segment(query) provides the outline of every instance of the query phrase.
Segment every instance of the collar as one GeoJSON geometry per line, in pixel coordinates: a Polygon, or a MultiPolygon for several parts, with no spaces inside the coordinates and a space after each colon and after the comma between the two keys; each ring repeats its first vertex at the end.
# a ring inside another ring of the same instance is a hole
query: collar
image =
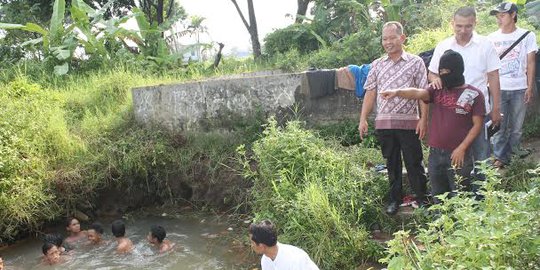
{"type": "MultiPolygon", "coordinates": [[[[480,39],[478,33],[477,35],[476,31],[473,31],[473,33],[470,41],[464,46],[462,47],[466,47],[472,44],[473,43],[478,44],[480,43],[480,39]]],[[[456,39],[454,35],[452,38],[452,41],[455,45],[462,46],[458,44],[456,39]]]]}
{"type": "MultiPolygon", "coordinates": [[[[408,61],[412,58],[410,54],[405,51],[402,51],[402,53],[400,57],[400,59],[405,60],[403,61],[408,61]]],[[[391,60],[387,54],[385,54],[382,58],[382,59],[380,60],[385,61],[391,60]]]]}

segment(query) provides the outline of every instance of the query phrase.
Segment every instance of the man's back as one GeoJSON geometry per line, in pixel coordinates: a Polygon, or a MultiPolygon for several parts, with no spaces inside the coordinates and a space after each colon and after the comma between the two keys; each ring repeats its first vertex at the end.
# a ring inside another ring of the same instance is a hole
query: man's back
{"type": "Polygon", "coordinates": [[[312,261],[307,253],[303,250],[297,247],[290,245],[286,244],[282,244],[278,242],[277,244],[278,248],[278,252],[276,257],[273,261],[267,256],[263,255],[261,259],[261,264],[262,270],[319,270],[316,264],[312,261]]]}

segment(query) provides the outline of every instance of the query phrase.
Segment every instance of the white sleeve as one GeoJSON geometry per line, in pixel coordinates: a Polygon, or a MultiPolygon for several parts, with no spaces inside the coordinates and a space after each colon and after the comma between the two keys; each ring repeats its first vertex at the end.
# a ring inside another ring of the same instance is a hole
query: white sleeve
{"type": "Polygon", "coordinates": [[[486,51],[485,49],[486,65],[486,72],[490,73],[489,72],[500,69],[501,65],[500,59],[498,55],[492,42],[486,39],[485,41],[485,45],[486,51]]]}
{"type": "Polygon", "coordinates": [[[535,33],[531,31],[526,38],[526,44],[527,54],[538,51],[538,46],[536,42],[536,37],[535,33]]]}
{"type": "Polygon", "coordinates": [[[432,72],[432,73],[439,74],[439,62],[442,55],[443,54],[442,49],[441,43],[439,43],[436,47],[435,49],[429,65],[428,70],[432,72]]]}

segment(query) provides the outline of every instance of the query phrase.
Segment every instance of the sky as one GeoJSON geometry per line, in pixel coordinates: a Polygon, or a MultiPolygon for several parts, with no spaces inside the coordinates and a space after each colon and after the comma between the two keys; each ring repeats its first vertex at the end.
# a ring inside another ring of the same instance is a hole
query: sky
{"type": "MultiPolygon", "coordinates": [[[[251,51],[251,44],[249,34],[231,0],[179,0],[180,4],[184,7],[188,15],[197,15],[206,18],[203,23],[208,29],[209,36],[201,38],[201,42],[206,42],[211,41],[220,42],[225,44],[224,53],[229,54],[231,50],[242,51],[251,51]]],[[[264,37],[269,33],[276,29],[283,28],[293,23],[297,7],[297,1],[293,0],[253,0],[258,27],[259,39],[262,45],[264,37]],[[287,18],[286,14],[292,14],[287,18]]],[[[249,22],[246,0],[236,0],[242,10],[247,21],[249,22]]]]}

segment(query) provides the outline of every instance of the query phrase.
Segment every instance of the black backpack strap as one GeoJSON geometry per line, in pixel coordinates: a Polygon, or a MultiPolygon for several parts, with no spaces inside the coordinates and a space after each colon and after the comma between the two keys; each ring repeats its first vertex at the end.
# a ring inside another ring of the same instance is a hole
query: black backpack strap
{"type": "Polygon", "coordinates": [[[522,40],[532,31],[527,31],[506,50],[498,57],[501,59],[502,59],[522,40]]]}

